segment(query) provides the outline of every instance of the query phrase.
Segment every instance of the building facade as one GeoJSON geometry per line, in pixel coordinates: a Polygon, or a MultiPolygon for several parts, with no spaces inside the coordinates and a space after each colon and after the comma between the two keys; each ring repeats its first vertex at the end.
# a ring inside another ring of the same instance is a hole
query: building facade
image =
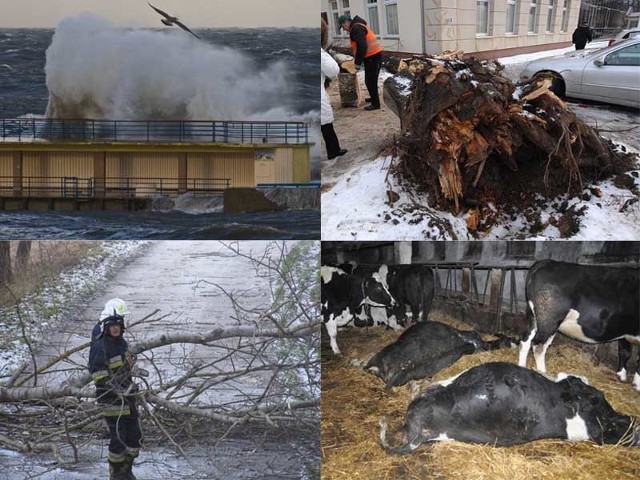
{"type": "Polygon", "coordinates": [[[0,142],[0,197],[40,197],[103,198],[126,197],[149,198],[159,194],[171,196],[193,191],[207,192],[223,191],[229,188],[251,188],[261,184],[288,183],[305,183],[310,181],[310,150],[308,144],[240,144],[236,145],[214,144],[167,144],[119,142],[94,144],[82,142],[0,142]]]}
{"type": "Polygon", "coordinates": [[[363,17],[379,36],[384,49],[390,51],[413,53],[438,54],[445,51],[461,50],[466,53],[489,58],[570,46],[572,33],[577,26],[581,2],[576,0],[374,0],[322,0],[322,13],[329,23],[334,45],[348,46],[348,34],[338,29],[337,18],[343,14],[363,17]]]}

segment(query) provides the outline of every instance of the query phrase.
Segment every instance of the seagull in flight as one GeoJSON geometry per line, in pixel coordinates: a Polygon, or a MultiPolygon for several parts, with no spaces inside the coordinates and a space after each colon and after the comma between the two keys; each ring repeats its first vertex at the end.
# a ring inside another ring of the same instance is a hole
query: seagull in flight
{"type": "Polygon", "coordinates": [[[165,25],[170,26],[176,25],[186,31],[190,33],[194,36],[199,39],[199,37],[185,25],[176,18],[178,17],[172,16],[161,10],[157,8],[148,2],[149,6],[162,16],[161,22],[165,25]]]}

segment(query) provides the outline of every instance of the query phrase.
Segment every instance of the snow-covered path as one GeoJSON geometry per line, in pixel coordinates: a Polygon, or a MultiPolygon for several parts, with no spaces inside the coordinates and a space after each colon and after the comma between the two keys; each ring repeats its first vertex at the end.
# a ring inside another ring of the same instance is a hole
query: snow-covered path
{"type": "MultiPolygon", "coordinates": [[[[130,311],[125,324],[131,325],[159,309],[154,317],[162,320],[132,326],[124,334],[130,344],[162,333],[179,332],[203,332],[218,326],[230,326],[236,324],[232,303],[211,283],[216,283],[229,292],[239,292],[243,306],[253,308],[269,301],[266,279],[257,277],[248,259],[237,256],[221,243],[206,241],[162,241],[151,243],[146,252],[121,269],[94,297],[78,318],[59,323],[36,356],[40,366],[64,352],[90,340],[91,331],[106,301],[115,297],[124,299],[130,311]]],[[[210,349],[195,345],[165,346],[154,351],[154,361],[163,377],[175,375],[174,365],[188,360],[194,362],[211,353],[210,349]]],[[[41,385],[59,384],[70,374],[75,373],[69,367],[86,365],[88,352],[84,350],[71,356],[61,374],[41,375],[39,381],[41,385]]],[[[242,250],[259,256],[263,254],[267,242],[242,242],[242,250]]],[[[139,365],[145,369],[145,360],[140,358],[139,365]]]]}

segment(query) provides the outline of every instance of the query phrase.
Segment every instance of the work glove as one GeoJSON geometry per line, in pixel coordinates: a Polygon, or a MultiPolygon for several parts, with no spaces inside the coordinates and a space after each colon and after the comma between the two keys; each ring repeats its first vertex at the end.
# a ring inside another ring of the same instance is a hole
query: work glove
{"type": "Polygon", "coordinates": [[[127,352],[125,355],[126,364],[130,367],[128,368],[132,368],[137,360],[137,357],[134,355],[127,352]]]}
{"type": "Polygon", "coordinates": [[[124,395],[126,394],[128,389],[122,386],[119,382],[112,378],[107,378],[104,383],[105,385],[109,390],[117,395],[124,395]]]}

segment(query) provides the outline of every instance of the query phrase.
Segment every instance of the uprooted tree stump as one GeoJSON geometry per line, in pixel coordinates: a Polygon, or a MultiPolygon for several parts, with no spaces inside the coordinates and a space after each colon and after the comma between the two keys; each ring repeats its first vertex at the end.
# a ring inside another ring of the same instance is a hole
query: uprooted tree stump
{"type": "Polygon", "coordinates": [[[585,184],[633,169],[635,156],[617,151],[611,142],[599,136],[597,131],[583,122],[550,90],[552,78],[538,77],[526,84],[517,87],[501,73],[503,67],[497,62],[461,58],[457,52],[439,57],[422,57],[398,63],[398,77],[385,83],[385,102],[391,105],[401,119],[403,133],[397,144],[401,160],[398,171],[428,189],[430,205],[459,213],[463,208],[489,204],[507,206],[528,206],[538,193],[547,197],[565,193],[578,193],[585,184]],[[407,90],[407,78],[411,78],[411,86],[407,90]]]}

